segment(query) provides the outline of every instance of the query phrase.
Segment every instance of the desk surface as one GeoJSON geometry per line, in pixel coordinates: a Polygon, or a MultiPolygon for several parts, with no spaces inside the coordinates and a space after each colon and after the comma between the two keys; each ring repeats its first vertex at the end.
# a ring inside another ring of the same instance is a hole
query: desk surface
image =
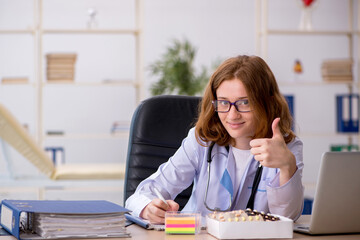
{"type": "MultiPolygon", "coordinates": [[[[210,235],[204,230],[201,231],[201,234],[195,235],[166,235],[164,231],[147,230],[137,225],[134,224],[128,227],[127,226],[127,231],[131,234],[132,238],[118,238],[96,239],[97,240],[145,240],[143,239],[150,240],[157,240],[161,239],[172,240],[189,240],[193,239],[200,240],[215,240],[218,239],[210,235]]],[[[360,239],[360,234],[336,235],[312,236],[298,233],[294,233],[293,239],[301,239],[305,240],[314,239],[318,240],[327,239],[325,240],[332,239],[360,239]]],[[[307,223],[310,219],[310,215],[304,215],[299,218],[298,223],[307,223]]],[[[11,236],[0,236],[0,240],[18,240],[11,236]]]]}
{"type": "MultiPolygon", "coordinates": [[[[127,238],[125,239],[141,240],[145,239],[150,240],[166,239],[167,240],[185,239],[208,240],[218,239],[210,235],[205,231],[207,230],[202,230],[201,234],[197,235],[166,235],[164,231],[147,230],[134,224],[127,228],[129,233],[131,233],[132,238],[127,238]]],[[[316,240],[327,239],[360,239],[360,234],[338,235],[334,235],[312,236],[298,233],[294,233],[293,239],[304,239],[302,240],[312,239],[316,238],[316,240]]],[[[306,223],[310,221],[310,215],[303,215],[298,219],[297,223],[306,223]]]]}

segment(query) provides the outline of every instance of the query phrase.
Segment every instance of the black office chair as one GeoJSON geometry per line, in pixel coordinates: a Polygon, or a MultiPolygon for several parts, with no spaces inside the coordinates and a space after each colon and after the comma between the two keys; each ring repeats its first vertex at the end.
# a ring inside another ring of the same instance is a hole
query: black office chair
{"type": "MultiPolygon", "coordinates": [[[[127,158],[124,188],[124,205],[127,198],[133,194],[140,182],[156,171],[160,165],[168,160],[180,146],[182,141],[187,135],[190,128],[194,126],[198,115],[198,108],[201,97],[166,95],[162,95],[147,99],[138,106],[133,116],[131,123],[127,158]]],[[[185,206],[191,194],[192,189],[192,185],[178,195],[175,200],[179,204],[181,209],[185,206]]]]}

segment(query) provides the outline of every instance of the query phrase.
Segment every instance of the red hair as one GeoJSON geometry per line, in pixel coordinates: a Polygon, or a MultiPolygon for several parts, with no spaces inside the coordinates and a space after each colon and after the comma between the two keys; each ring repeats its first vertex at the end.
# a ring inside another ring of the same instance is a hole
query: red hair
{"type": "Polygon", "coordinates": [[[228,59],[222,63],[212,75],[205,91],[201,104],[200,114],[196,126],[196,136],[199,143],[203,146],[203,142],[214,142],[222,146],[233,144],[233,140],[222,124],[212,104],[212,100],[217,100],[216,91],[222,82],[228,80],[237,79],[242,82],[247,92],[249,101],[254,117],[256,129],[253,138],[272,138],[272,123],[275,118],[280,117],[279,127],[284,137],[285,142],[288,143],[294,139],[295,135],[291,129],[292,123],[292,118],[286,101],[280,92],[275,78],[270,68],[262,58],[255,56],[248,56],[244,55],[228,59]]]}

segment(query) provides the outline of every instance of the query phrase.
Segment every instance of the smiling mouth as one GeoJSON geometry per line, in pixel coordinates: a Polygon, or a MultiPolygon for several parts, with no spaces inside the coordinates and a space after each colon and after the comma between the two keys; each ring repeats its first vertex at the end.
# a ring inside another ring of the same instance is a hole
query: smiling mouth
{"type": "Polygon", "coordinates": [[[227,123],[231,126],[237,126],[242,125],[246,122],[241,122],[237,123],[227,123]]]}

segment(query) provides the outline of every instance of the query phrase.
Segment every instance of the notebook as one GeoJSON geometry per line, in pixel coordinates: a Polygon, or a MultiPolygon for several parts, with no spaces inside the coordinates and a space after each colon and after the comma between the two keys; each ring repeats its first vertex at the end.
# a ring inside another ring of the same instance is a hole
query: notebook
{"type": "Polygon", "coordinates": [[[311,220],[309,225],[297,224],[294,225],[294,231],[304,233],[316,235],[317,234],[357,233],[360,233],[360,220],[359,222],[360,213],[360,152],[327,152],[322,155],[320,167],[313,205],[311,220]]]}

